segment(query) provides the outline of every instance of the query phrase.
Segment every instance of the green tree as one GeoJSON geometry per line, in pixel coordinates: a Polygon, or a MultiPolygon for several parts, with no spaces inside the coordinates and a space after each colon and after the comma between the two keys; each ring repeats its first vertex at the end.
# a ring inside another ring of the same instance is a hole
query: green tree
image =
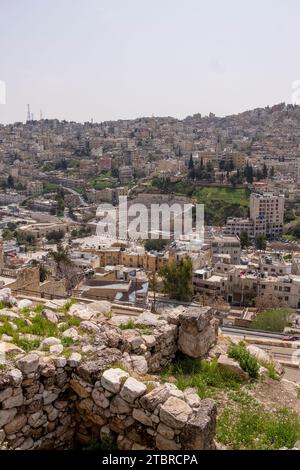
{"type": "Polygon", "coordinates": [[[235,175],[231,175],[230,178],[230,182],[233,188],[235,188],[237,184],[238,180],[237,182],[237,176],[235,175]]]}
{"type": "Polygon", "coordinates": [[[189,177],[192,179],[196,178],[195,177],[195,167],[192,154],[190,156],[189,165],[188,163],[189,173],[189,177]]]}
{"type": "Polygon", "coordinates": [[[169,295],[170,299],[181,301],[191,301],[193,294],[192,282],[193,270],[192,262],[190,258],[186,258],[179,261],[174,261],[166,265],[161,269],[160,273],[163,279],[163,289],[165,293],[169,295]]]}
{"type": "Polygon", "coordinates": [[[255,245],[256,249],[261,250],[266,250],[266,245],[267,245],[266,241],[266,237],[263,235],[258,235],[255,239],[255,245]]]}
{"type": "Polygon", "coordinates": [[[144,246],[147,251],[159,251],[157,252],[163,251],[166,246],[168,242],[168,240],[160,239],[149,239],[145,242],[144,246]]]}
{"type": "Polygon", "coordinates": [[[14,232],[7,228],[2,231],[2,236],[3,240],[8,241],[12,240],[14,237],[14,232]]]}
{"type": "Polygon", "coordinates": [[[250,244],[250,242],[248,234],[246,231],[242,231],[244,232],[241,232],[240,237],[241,247],[244,248],[248,247],[250,244]]]}
{"type": "Polygon", "coordinates": [[[40,261],[33,259],[31,265],[35,267],[39,267],[39,272],[40,282],[43,283],[47,279],[50,274],[49,270],[45,267],[45,265],[40,262],[38,262],[40,261]]]}
{"type": "Polygon", "coordinates": [[[292,236],[297,238],[300,239],[300,223],[298,223],[292,227],[289,228],[287,232],[288,235],[292,235],[292,236]]]}
{"type": "Polygon", "coordinates": [[[250,166],[247,162],[247,164],[244,171],[244,175],[246,179],[246,181],[250,184],[254,183],[253,182],[253,170],[252,166],[250,166]]]}
{"type": "Polygon", "coordinates": [[[194,167],[194,163],[192,153],[190,156],[188,168],[190,169],[188,170],[192,170],[194,167]]]}
{"type": "Polygon", "coordinates": [[[263,172],[261,170],[257,169],[255,175],[256,179],[259,181],[263,179],[264,177],[263,172]]]}
{"type": "Polygon", "coordinates": [[[14,179],[10,174],[7,179],[7,186],[10,188],[14,188],[14,179]]]}
{"type": "Polygon", "coordinates": [[[262,171],[264,179],[266,179],[268,176],[268,170],[266,164],[263,165],[263,169],[262,171]]]}
{"type": "Polygon", "coordinates": [[[72,261],[70,257],[68,249],[63,247],[60,243],[57,246],[57,251],[49,251],[49,257],[52,258],[55,263],[56,267],[56,274],[57,278],[64,281],[65,286],[68,293],[71,293],[72,289],[82,280],[84,276],[84,272],[75,265],[72,261]]]}
{"type": "Polygon", "coordinates": [[[49,241],[53,241],[58,242],[62,240],[64,238],[65,234],[63,231],[50,231],[46,236],[47,240],[49,241]]]}
{"type": "Polygon", "coordinates": [[[290,318],[291,312],[289,308],[276,308],[272,309],[269,309],[257,315],[255,319],[252,324],[254,329],[264,330],[268,331],[277,332],[283,332],[285,327],[289,324],[289,320],[290,318]]]}

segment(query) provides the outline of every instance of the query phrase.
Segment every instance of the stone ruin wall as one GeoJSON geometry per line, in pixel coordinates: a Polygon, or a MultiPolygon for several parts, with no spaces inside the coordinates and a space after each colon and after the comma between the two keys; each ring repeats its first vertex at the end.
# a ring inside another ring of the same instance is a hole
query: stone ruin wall
{"type": "Polygon", "coordinates": [[[68,358],[36,354],[21,355],[8,367],[0,369],[0,449],[69,449],[105,439],[116,443],[119,449],[156,449],[165,450],[188,449],[214,449],[216,410],[215,403],[210,399],[201,400],[194,389],[188,389],[184,392],[179,391],[173,383],[162,384],[145,374],[157,372],[171,361],[178,350],[193,357],[203,357],[216,340],[216,328],[210,308],[179,313],[174,311],[154,328],[153,335],[144,335],[132,330],[122,331],[121,342],[118,328],[109,332],[110,345],[100,347],[96,358],[92,360],[83,359],[79,353],[74,353],[68,358]]]}

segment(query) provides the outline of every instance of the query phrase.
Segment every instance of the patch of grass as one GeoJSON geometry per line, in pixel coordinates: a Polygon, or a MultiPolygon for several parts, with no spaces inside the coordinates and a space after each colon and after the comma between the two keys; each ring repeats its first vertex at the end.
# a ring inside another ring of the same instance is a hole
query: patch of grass
{"type": "Polygon", "coordinates": [[[111,319],[113,315],[111,311],[104,313],[104,317],[106,317],[109,321],[111,319]]]}
{"type": "Polygon", "coordinates": [[[197,195],[200,203],[204,203],[214,201],[221,201],[228,204],[236,204],[240,206],[249,207],[249,200],[250,194],[249,190],[242,188],[213,187],[203,187],[197,190],[197,195]]]}
{"type": "Polygon", "coordinates": [[[37,314],[35,317],[30,320],[31,324],[27,324],[24,319],[17,319],[13,322],[17,325],[19,332],[26,334],[31,334],[39,336],[52,337],[56,337],[60,334],[57,326],[48,320],[41,314],[37,314]]]}
{"type": "Polygon", "coordinates": [[[4,309],[9,307],[9,305],[5,302],[1,300],[0,303],[0,310],[4,309]]]}
{"type": "Polygon", "coordinates": [[[27,316],[31,313],[31,309],[28,307],[24,307],[20,312],[21,315],[23,316],[27,316]]]}
{"type": "Polygon", "coordinates": [[[83,446],[83,450],[94,451],[107,451],[118,450],[116,443],[111,439],[107,437],[108,438],[104,438],[100,441],[98,441],[94,439],[90,442],[88,446],[84,447],[83,446]]]}
{"type": "Polygon", "coordinates": [[[139,330],[142,335],[151,335],[153,333],[152,329],[148,326],[144,325],[135,325],[135,328],[139,330]]]}
{"type": "Polygon", "coordinates": [[[231,344],[228,349],[228,355],[229,357],[238,361],[242,369],[248,373],[251,378],[258,378],[259,364],[257,359],[248,352],[244,343],[240,342],[239,344],[231,344]]]}
{"type": "Polygon", "coordinates": [[[14,337],[15,333],[16,333],[11,324],[7,319],[4,319],[2,323],[3,323],[0,327],[0,336],[3,334],[14,337]]]}
{"type": "Polygon", "coordinates": [[[146,335],[151,335],[152,333],[152,331],[148,326],[144,325],[136,325],[134,321],[131,319],[129,319],[126,323],[119,325],[119,328],[122,330],[128,330],[135,329],[139,330],[141,334],[146,335]]]}
{"type": "Polygon", "coordinates": [[[72,348],[68,347],[67,347],[63,350],[62,355],[63,356],[67,359],[69,359],[73,352],[72,348]]]}
{"type": "Polygon", "coordinates": [[[134,321],[131,319],[129,319],[126,323],[119,325],[119,328],[122,330],[135,329],[136,327],[134,321]]]}
{"type": "Polygon", "coordinates": [[[152,382],[146,382],[145,384],[147,388],[147,393],[149,393],[155,389],[156,387],[154,383],[152,382]]]}
{"type": "Polygon", "coordinates": [[[175,361],[161,372],[162,379],[167,382],[170,376],[174,376],[176,380],[176,385],[180,390],[184,390],[189,387],[194,387],[197,389],[198,393],[201,398],[208,396],[213,389],[239,389],[241,384],[244,383],[240,377],[224,369],[220,368],[216,360],[210,362],[197,360],[184,356],[179,356],[175,361]]]}
{"type": "Polygon", "coordinates": [[[128,368],[126,367],[121,363],[116,363],[112,365],[111,364],[108,368],[107,366],[107,369],[113,368],[117,368],[122,370],[126,372],[129,372],[128,368]]]}
{"type": "Polygon", "coordinates": [[[76,304],[78,302],[75,299],[71,298],[70,300],[66,302],[63,306],[58,308],[57,311],[58,312],[66,314],[68,313],[72,305],[76,304]]]}
{"type": "Polygon", "coordinates": [[[40,345],[40,341],[38,340],[29,340],[22,338],[19,337],[19,331],[15,331],[12,326],[6,319],[0,327],[0,337],[4,334],[5,334],[12,337],[12,343],[19,347],[25,351],[28,352],[34,349],[37,349],[40,345]]]}
{"type": "Polygon", "coordinates": [[[274,363],[268,363],[264,361],[260,361],[260,365],[265,368],[267,369],[269,378],[274,379],[272,380],[280,381],[280,375],[277,373],[276,368],[274,363]]]}
{"type": "Polygon", "coordinates": [[[89,336],[90,340],[94,339],[96,337],[96,333],[91,331],[89,331],[85,329],[80,328],[77,330],[79,335],[82,336],[89,336]]]}
{"type": "Polygon", "coordinates": [[[29,352],[33,350],[38,349],[40,345],[40,341],[38,340],[29,340],[23,339],[19,338],[21,339],[16,339],[14,342],[14,344],[22,349],[27,352],[29,352]]]}
{"type": "Polygon", "coordinates": [[[292,411],[286,408],[275,411],[271,411],[267,410],[253,399],[247,399],[244,402],[241,397],[237,400],[240,405],[239,407],[227,406],[218,418],[217,427],[217,440],[232,449],[237,450],[277,450],[282,447],[292,448],[295,443],[300,438],[300,423],[298,415],[292,411]]]}
{"type": "Polygon", "coordinates": [[[64,347],[68,347],[74,344],[74,340],[70,337],[63,337],[61,340],[61,342],[64,347]]]}
{"type": "Polygon", "coordinates": [[[64,319],[63,321],[70,327],[78,327],[82,321],[78,318],[73,317],[69,315],[67,315],[64,319]]]}
{"type": "Polygon", "coordinates": [[[256,403],[256,400],[244,390],[239,390],[237,391],[231,391],[228,393],[228,397],[233,401],[240,404],[245,405],[251,405],[256,403]]]}
{"type": "Polygon", "coordinates": [[[39,304],[35,306],[33,310],[35,313],[39,314],[43,313],[44,307],[44,305],[43,304],[39,304]]]}

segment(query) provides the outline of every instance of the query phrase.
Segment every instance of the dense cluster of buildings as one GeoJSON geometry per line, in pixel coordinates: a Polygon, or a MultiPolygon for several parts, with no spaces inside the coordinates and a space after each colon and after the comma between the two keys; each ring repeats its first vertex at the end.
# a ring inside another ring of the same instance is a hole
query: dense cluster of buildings
{"type": "MultiPolygon", "coordinates": [[[[300,308],[300,272],[298,255],[294,253],[291,259],[284,258],[290,253],[274,252],[268,244],[267,252],[249,249],[240,243],[245,233],[252,245],[259,236],[269,241],[281,239],[283,234],[285,209],[300,202],[300,130],[300,107],[281,104],[222,118],[211,115],[205,118],[198,114],[182,120],[156,117],[101,123],[79,123],[45,119],[0,126],[0,227],[3,237],[1,248],[1,285],[20,286],[18,279],[38,265],[47,271],[46,279],[40,280],[34,275],[27,288],[41,295],[69,295],[127,303],[146,304],[151,286],[151,277],[167,264],[188,257],[193,261],[193,287],[195,296],[211,302],[218,300],[237,306],[252,305],[257,297],[295,308],[300,308]],[[252,181],[240,180],[239,188],[249,189],[249,217],[229,217],[223,226],[205,227],[204,241],[198,245],[186,238],[172,240],[158,251],[145,249],[143,242],[137,240],[99,239],[96,234],[98,204],[107,203],[114,205],[113,210],[118,210],[120,197],[128,195],[128,208],[134,203],[144,204],[148,208],[152,204],[197,202],[187,192],[177,193],[152,185],[155,177],[188,186],[191,181],[189,174],[191,159],[194,165],[209,167],[214,174],[214,181],[191,182],[195,185],[220,186],[234,190],[229,178],[243,174],[246,167],[260,170],[264,167],[264,177],[252,181]],[[73,271],[64,275],[70,278],[67,284],[48,253],[57,249],[56,243],[60,243],[68,252],[73,271]]],[[[24,281],[21,286],[24,292],[26,285],[24,281]]]]}

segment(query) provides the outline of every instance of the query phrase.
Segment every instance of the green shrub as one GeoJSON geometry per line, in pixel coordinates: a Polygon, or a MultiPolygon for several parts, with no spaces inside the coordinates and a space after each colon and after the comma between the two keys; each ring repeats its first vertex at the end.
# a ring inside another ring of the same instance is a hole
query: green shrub
{"type": "Polygon", "coordinates": [[[259,364],[256,358],[247,351],[244,343],[240,342],[239,344],[231,344],[228,350],[228,355],[229,357],[238,361],[242,369],[247,372],[251,378],[258,378],[259,364]]]}
{"type": "Polygon", "coordinates": [[[66,323],[67,323],[68,327],[70,326],[70,327],[74,326],[76,327],[80,326],[81,320],[78,318],[67,315],[64,319],[63,321],[66,323]]]}
{"type": "Polygon", "coordinates": [[[253,323],[253,328],[263,330],[275,332],[279,332],[279,333],[283,332],[285,327],[289,324],[290,314],[291,316],[291,310],[288,308],[274,308],[265,311],[257,315],[253,323]]]}
{"type": "Polygon", "coordinates": [[[70,337],[63,337],[61,340],[61,342],[64,347],[68,347],[74,344],[74,340],[70,337]]]}
{"type": "Polygon", "coordinates": [[[8,304],[6,302],[2,301],[0,301],[0,310],[4,309],[8,307],[8,304]]]}
{"type": "Polygon", "coordinates": [[[211,361],[211,362],[194,359],[184,356],[178,356],[178,358],[170,365],[161,372],[162,379],[168,381],[170,376],[174,376],[176,380],[176,385],[180,390],[184,390],[189,387],[195,387],[197,390],[200,397],[203,398],[216,389],[238,389],[243,382],[238,376],[222,368],[220,368],[216,360],[211,361]]]}
{"type": "Polygon", "coordinates": [[[131,319],[130,318],[127,322],[127,323],[119,325],[119,328],[122,330],[134,329],[136,328],[135,325],[134,321],[131,319]]]}
{"type": "Polygon", "coordinates": [[[66,314],[68,313],[72,305],[76,304],[78,302],[75,299],[71,298],[70,300],[66,302],[63,306],[57,309],[58,312],[66,314]]]}
{"type": "Polygon", "coordinates": [[[272,379],[278,381],[280,380],[280,375],[277,373],[276,368],[274,363],[268,363],[264,361],[260,361],[260,365],[267,369],[268,373],[268,376],[272,379]]]}
{"type": "Polygon", "coordinates": [[[139,330],[139,332],[143,335],[151,335],[153,333],[151,327],[144,325],[135,325],[135,329],[139,330]]]}
{"type": "Polygon", "coordinates": [[[2,321],[2,325],[0,327],[0,336],[3,334],[14,337],[15,333],[16,333],[12,326],[9,322],[8,319],[4,318],[6,319],[0,320],[2,321]]]}
{"type": "Polygon", "coordinates": [[[33,350],[38,349],[40,345],[40,341],[38,340],[29,340],[21,338],[17,338],[19,339],[15,339],[14,344],[22,349],[27,352],[29,352],[33,350]]]}
{"type": "Polygon", "coordinates": [[[39,314],[43,313],[44,307],[44,305],[42,304],[38,304],[34,307],[33,311],[38,314],[39,314]]]}
{"type": "Polygon", "coordinates": [[[24,307],[20,312],[21,315],[24,316],[28,316],[30,314],[31,310],[29,307],[24,307]]]}

